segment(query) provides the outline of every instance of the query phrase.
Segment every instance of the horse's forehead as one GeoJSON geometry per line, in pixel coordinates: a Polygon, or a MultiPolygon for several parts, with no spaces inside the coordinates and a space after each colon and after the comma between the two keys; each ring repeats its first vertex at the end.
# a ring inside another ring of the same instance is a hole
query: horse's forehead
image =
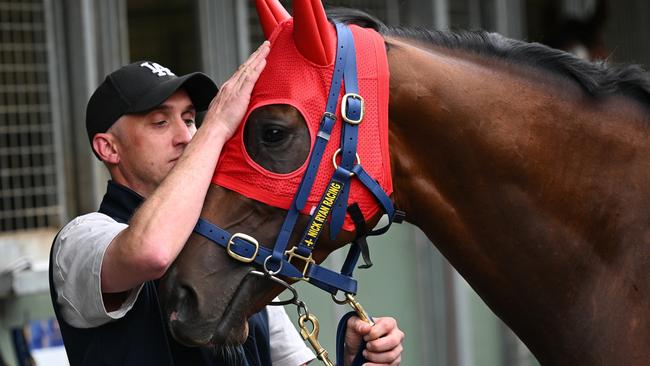
{"type": "Polygon", "coordinates": [[[320,66],[312,63],[301,55],[295,45],[293,37],[293,20],[288,20],[281,24],[270,38],[271,44],[271,51],[267,58],[267,65],[257,82],[252,93],[248,114],[261,106],[273,104],[288,104],[294,106],[303,116],[312,130],[318,127],[326,102],[333,70],[333,65],[320,66]]]}

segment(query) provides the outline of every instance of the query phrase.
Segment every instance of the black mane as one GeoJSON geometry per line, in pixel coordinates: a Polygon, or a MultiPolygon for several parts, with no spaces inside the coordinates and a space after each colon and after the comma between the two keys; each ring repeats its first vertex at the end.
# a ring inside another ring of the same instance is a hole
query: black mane
{"type": "Polygon", "coordinates": [[[639,65],[611,65],[604,62],[589,62],[578,58],[569,53],[537,43],[530,43],[504,37],[498,34],[484,31],[466,31],[450,32],[411,27],[398,27],[388,26],[366,13],[355,9],[333,8],[328,11],[328,17],[335,21],[373,29],[381,34],[415,40],[451,49],[458,49],[489,57],[498,58],[536,67],[553,73],[574,81],[585,91],[595,97],[599,97],[620,94],[632,97],[650,108],[650,75],[639,65]]]}

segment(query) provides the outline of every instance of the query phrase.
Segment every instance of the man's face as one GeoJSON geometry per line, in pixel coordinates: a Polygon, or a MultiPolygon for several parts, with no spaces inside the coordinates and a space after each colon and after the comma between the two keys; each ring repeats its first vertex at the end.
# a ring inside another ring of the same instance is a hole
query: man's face
{"type": "Polygon", "coordinates": [[[145,114],[127,115],[120,118],[109,131],[115,135],[119,158],[119,162],[116,167],[125,182],[118,182],[126,185],[147,198],[167,175],[176,163],[196,131],[195,120],[196,113],[190,98],[184,90],[179,90],[155,109],[145,114]]]}

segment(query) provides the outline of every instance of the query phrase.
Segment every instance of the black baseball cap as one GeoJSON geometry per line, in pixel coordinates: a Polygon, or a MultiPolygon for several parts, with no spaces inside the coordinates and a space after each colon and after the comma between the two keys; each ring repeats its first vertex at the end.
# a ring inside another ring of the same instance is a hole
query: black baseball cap
{"type": "Polygon", "coordinates": [[[187,92],[197,111],[206,110],[218,90],[214,82],[205,74],[196,72],[181,76],[177,76],[167,68],[151,61],[139,61],[122,67],[108,75],[91,96],[87,106],[86,115],[86,126],[92,152],[97,156],[92,146],[92,141],[95,134],[106,132],[122,115],[146,112],[158,106],[178,90],[182,88],[187,92]]]}

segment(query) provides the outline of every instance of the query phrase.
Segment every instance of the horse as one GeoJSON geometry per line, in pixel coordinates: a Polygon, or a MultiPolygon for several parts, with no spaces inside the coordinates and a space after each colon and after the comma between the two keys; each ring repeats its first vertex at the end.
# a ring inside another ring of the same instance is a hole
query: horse
{"type": "MultiPolygon", "coordinates": [[[[376,30],[383,38],[390,72],[388,107],[388,136],[394,205],[406,213],[406,221],[420,228],[487,304],[519,337],[543,365],[650,365],[650,105],[650,79],[640,66],[595,64],[542,45],[509,39],[490,32],[447,32],[387,26],[363,12],[348,10],[329,15],[336,21],[376,30]]],[[[162,301],[174,337],[189,345],[243,343],[247,333],[246,319],[271,301],[285,287],[250,272],[257,267],[233,260],[226,252],[202,236],[193,234],[161,283],[162,301]]],[[[312,142],[301,113],[288,104],[275,104],[256,109],[243,124],[246,150],[254,162],[279,175],[294,171],[304,164],[312,142]],[[271,142],[282,148],[265,155],[264,148],[271,142]]],[[[274,242],[287,212],[214,184],[209,189],[201,216],[229,231],[247,233],[266,245],[274,242]]],[[[358,230],[343,231],[333,240],[325,230],[313,254],[317,264],[329,254],[375,226],[381,215],[379,211],[358,230]]],[[[324,50],[330,46],[321,29],[308,30],[323,24],[298,19],[307,6],[317,18],[326,16],[319,1],[294,1],[295,34],[320,33],[324,50]]],[[[278,25],[290,15],[273,3],[278,25]]],[[[300,215],[297,226],[304,229],[308,217],[300,215]]],[[[275,25],[265,27],[267,38],[275,25]]],[[[294,232],[290,245],[299,240],[294,232]]]]}

